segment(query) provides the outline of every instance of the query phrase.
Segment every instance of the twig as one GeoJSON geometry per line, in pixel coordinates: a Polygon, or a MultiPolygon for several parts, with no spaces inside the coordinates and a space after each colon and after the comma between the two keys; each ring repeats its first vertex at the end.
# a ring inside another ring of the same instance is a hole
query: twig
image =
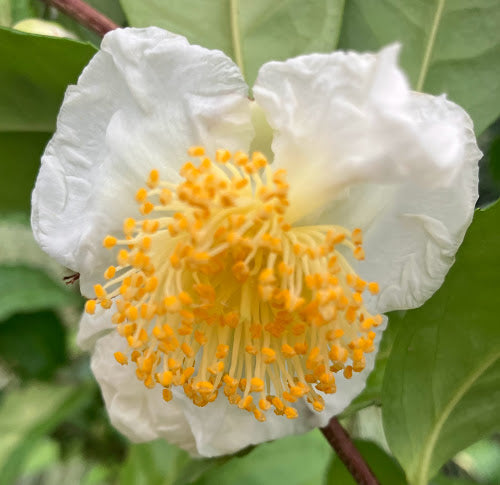
{"type": "Polygon", "coordinates": [[[349,436],[336,417],[333,417],[325,427],[320,429],[323,434],[336,453],[359,485],[380,485],[372,471],[357,449],[349,436]]]}
{"type": "Polygon", "coordinates": [[[93,31],[102,36],[108,32],[120,27],[106,16],[99,12],[82,0],[41,0],[48,5],[52,6],[72,18],[85,27],[93,31]]]}

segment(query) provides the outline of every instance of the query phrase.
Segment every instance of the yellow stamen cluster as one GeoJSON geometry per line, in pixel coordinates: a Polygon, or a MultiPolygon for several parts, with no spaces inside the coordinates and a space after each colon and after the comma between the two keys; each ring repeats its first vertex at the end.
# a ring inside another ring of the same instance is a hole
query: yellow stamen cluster
{"type": "Polygon", "coordinates": [[[117,264],[104,272],[105,283],[95,285],[96,298],[87,302],[86,311],[93,314],[98,306],[115,309],[112,319],[118,331],[128,342],[128,353],[116,352],[115,359],[122,365],[135,364],[137,377],[149,388],[161,385],[165,401],[172,399],[172,386],[180,386],[195,405],[204,406],[215,400],[221,390],[230,403],[254,414],[257,420],[264,421],[267,409],[293,420],[298,414],[293,404],[304,397],[318,412],[324,408],[323,394],[336,393],[335,374],[341,372],[346,379],[365,368],[365,354],[374,350],[374,328],[381,324],[383,317],[370,315],[363,304],[362,292],[378,293],[378,284],[361,280],[348,263],[349,252],[357,259],[364,259],[361,229],[351,231],[339,226],[292,226],[287,222],[288,188],[285,170],[272,171],[263,155],[217,150],[214,161],[207,157],[202,147],[192,147],[188,153],[198,163],[187,162],[180,171],[183,181],[175,184],[161,180],[158,170],[151,170],[145,188],[138,189],[136,196],[142,218],[124,220],[122,239],[106,235],[102,245],[116,250],[117,264]]]}

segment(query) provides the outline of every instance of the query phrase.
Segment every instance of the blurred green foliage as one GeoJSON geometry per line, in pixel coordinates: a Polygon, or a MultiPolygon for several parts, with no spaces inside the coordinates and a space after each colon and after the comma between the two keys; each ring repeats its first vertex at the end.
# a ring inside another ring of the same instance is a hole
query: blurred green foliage
{"type": "MultiPolygon", "coordinates": [[[[110,484],[141,485],[228,484],[347,485],[354,482],[318,431],[264,444],[234,456],[215,459],[191,459],[186,453],[162,441],[131,445],[110,426],[99,391],[90,372],[88,358],[73,344],[82,303],[76,287],[62,283],[65,272],[41,252],[31,236],[28,221],[30,194],[45,144],[55,128],[57,113],[67,85],[74,82],[99,45],[99,37],[73,20],[36,0],[0,0],[0,89],[4,94],[0,100],[0,147],[2,170],[0,193],[0,484],[110,484]],[[13,31],[8,28],[28,16],[57,21],[76,34],[80,41],[31,35],[13,31]]],[[[343,424],[362,440],[357,445],[384,485],[409,483],[442,485],[493,484],[500,483],[500,443],[498,438],[499,338],[495,293],[499,290],[496,275],[500,272],[499,205],[477,215],[444,287],[421,309],[393,314],[366,389],[343,414],[343,424]]],[[[491,205],[500,195],[500,155],[499,122],[493,123],[500,116],[500,2],[494,0],[344,0],[297,1],[241,0],[236,11],[227,0],[194,0],[161,2],[157,0],[91,0],[92,4],[122,26],[158,25],[188,37],[193,42],[225,51],[242,65],[251,85],[262,62],[337,48],[375,50],[392,41],[403,43],[402,62],[415,89],[433,93],[445,92],[470,112],[486,156],[481,165],[481,206],[491,205]]]]}

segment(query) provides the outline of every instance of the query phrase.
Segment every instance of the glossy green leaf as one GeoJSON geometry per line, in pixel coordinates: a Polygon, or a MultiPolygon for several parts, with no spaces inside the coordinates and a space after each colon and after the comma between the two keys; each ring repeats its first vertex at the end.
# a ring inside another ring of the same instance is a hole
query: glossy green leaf
{"type": "Polygon", "coordinates": [[[36,132],[0,132],[0,151],[2,155],[1,165],[2,173],[0,180],[0,213],[14,212],[29,212],[30,208],[31,194],[40,165],[40,159],[46,144],[50,137],[50,133],[36,132]]]}
{"type": "Polygon", "coordinates": [[[0,92],[9,94],[0,97],[0,131],[35,131],[50,132],[54,130],[57,113],[67,86],[76,82],[81,71],[97,50],[91,45],[67,39],[33,35],[0,28],[0,92]]]}
{"type": "Polygon", "coordinates": [[[129,454],[125,463],[120,472],[120,485],[170,485],[174,482],[180,470],[190,459],[188,454],[182,450],[162,440],[154,441],[156,442],[132,445],[129,450],[129,454]]]}
{"type": "Polygon", "coordinates": [[[406,313],[399,325],[405,326],[398,333],[387,366],[383,388],[384,398],[383,415],[385,432],[390,448],[404,468],[411,483],[415,485],[423,485],[438,471],[441,465],[462,449],[499,428],[500,400],[500,333],[498,329],[498,277],[500,270],[500,203],[488,210],[477,212],[453,266],[442,287],[423,307],[406,313]]]}
{"type": "Polygon", "coordinates": [[[85,388],[62,387],[35,385],[27,388],[9,392],[0,405],[0,485],[11,485],[22,470],[24,464],[34,447],[38,446],[40,438],[51,431],[60,423],[84,404],[87,398],[85,388]]]}
{"type": "Polygon", "coordinates": [[[46,380],[52,377],[57,369],[67,361],[66,340],[66,334],[65,327],[55,313],[48,311],[35,313],[24,313],[15,315],[0,324],[0,362],[24,381],[32,379],[46,380]]]}
{"type": "Polygon", "coordinates": [[[314,52],[326,52],[334,50],[339,36],[344,0],[323,0],[312,2],[297,0],[280,1],[266,0],[241,1],[237,0],[192,0],[188,2],[181,0],[171,0],[167,2],[160,0],[120,0],[131,25],[139,27],[155,25],[186,36],[191,42],[209,48],[222,50],[236,61],[244,73],[248,83],[253,84],[260,66],[269,60],[282,60],[302,54],[314,52]]]}
{"type": "Polygon", "coordinates": [[[311,483],[321,483],[325,475],[328,464],[332,454],[331,448],[319,431],[315,430],[304,435],[292,436],[270,443],[261,444],[243,457],[234,457],[220,466],[212,468],[193,484],[198,485],[232,485],[236,483],[240,485],[270,484],[277,485],[303,485],[311,483]]]}
{"type": "MultiPolygon", "coordinates": [[[[372,442],[356,440],[355,445],[369,466],[380,483],[390,485],[402,485],[406,483],[404,472],[394,459],[372,442]]],[[[355,485],[357,483],[339,458],[335,456],[332,461],[329,468],[326,483],[325,485],[355,485]]]]}
{"type": "Polygon", "coordinates": [[[346,3],[340,47],[358,50],[376,50],[392,42],[398,41],[403,43],[401,62],[416,90],[435,94],[448,93],[450,99],[464,107],[474,120],[476,133],[480,133],[500,115],[500,36],[497,31],[500,20],[500,2],[496,0],[352,0],[346,3]]]}
{"type": "Polygon", "coordinates": [[[0,268],[0,327],[2,321],[15,313],[22,312],[31,312],[44,309],[49,309],[68,304],[75,303],[78,301],[75,295],[56,283],[50,278],[42,270],[25,266],[2,266],[0,268]]]}

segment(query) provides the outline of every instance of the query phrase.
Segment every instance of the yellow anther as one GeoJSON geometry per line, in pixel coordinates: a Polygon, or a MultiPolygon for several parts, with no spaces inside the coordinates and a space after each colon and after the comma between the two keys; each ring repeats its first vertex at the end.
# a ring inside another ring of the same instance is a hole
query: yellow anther
{"type": "Polygon", "coordinates": [[[355,245],[361,245],[363,241],[362,230],[359,228],[357,228],[352,231],[351,239],[352,241],[355,245]]]}
{"type": "Polygon", "coordinates": [[[368,290],[373,294],[377,294],[379,291],[379,284],[376,282],[372,282],[368,283],[368,290]]]}
{"type": "Polygon", "coordinates": [[[263,353],[264,359],[264,363],[269,364],[270,364],[276,361],[276,352],[272,349],[268,347],[263,347],[261,350],[262,355],[263,353]]]}
{"type": "Polygon", "coordinates": [[[107,294],[105,290],[102,285],[98,284],[97,284],[95,285],[94,286],[94,291],[97,298],[104,298],[107,294]]]}
{"type": "Polygon", "coordinates": [[[307,352],[308,348],[308,344],[305,342],[299,342],[294,345],[294,349],[298,355],[305,355],[307,352]]]}
{"type": "Polygon", "coordinates": [[[283,344],[281,348],[281,351],[282,353],[285,358],[289,358],[293,357],[297,354],[294,348],[287,344],[283,344]]]}
{"type": "Polygon", "coordinates": [[[192,157],[200,157],[205,155],[205,151],[204,147],[200,146],[193,146],[188,149],[188,155],[192,157]]]}
{"type": "Polygon", "coordinates": [[[154,169],[150,172],[147,182],[148,187],[153,188],[154,188],[158,185],[159,181],[159,174],[158,170],[154,169]]]}
{"type": "Polygon", "coordinates": [[[265,399],[260,399],[259,402],[259,406],[262,410],[266,411],[271,407],[271,403],[267,400],[265,399]]]}
{"type": "Polygon", "coordinates": [[[117,261],[120,266],[126,266],[128,265],[128,261],[129,255],[128,251],[124,249],[123,249],[121,250],[120,250],[117,256],[117,261]]]}
{"type": "Polygon", "coordinates": [[[123,224],[123,231],[125,235],[131,235],[135,228],[136,223],[135,219],[131,218],[126,218],[123,224]]]}
{"type": "Polygon", "coordinates": [[[164,400],[167,401],[167,402],[172,400],[173,396],[173,394],[171,390],[169,389],[163,389],[162,395],[164,400]]]}
{"type": "Polygon", "coordinates": [[[142,230],[147,233],[154,233],[158,230],[159,226],[159,222],[156,220],[144,220],[142,226],[142,230]]]}
{"type": "Polygon", "coordinates": [[[365,258],[365,254],[363,249],[361,246],[357,246],[354,250],[353,253],[354,257],[358,260],[364,260],[365,258]]]}
{"type": "Polygon", "coordinates": [[[253,355],[257,355],[258,351],[257,347],[253,345],[246,345],[245,347],[245,351],[250,354],[253,355]]]}
{"type": "Polygon", "coordinates": [[[163,188],[160,193],[159,198],[162,205],[169,205],[172,200],[173,196],[171,191],[165,188],[163,188]]]}
{"type": "Polygon", "coordinates": [[[250,382],[251,384],[251,389],[250,387],[251,392],[262,392],[264,389],[264,382],[262,379],[255,377],[253,377],[250,382]]]}
{"type": "Polygon", "coordinates": [[[257,420],[261,422],[265,422],[266,421],[266,417],[264,413],[258,409],[256,407],[253,411],[254,416],[257,420]]]}
{"type": "Polygon", "coordinates": [[[225,163],[229,161],[231,157],[231,153],[227,150],[223,149],[220,149],[216,150],[216,161],[220,163],[225,163]]]}
{"type": "Polygon", "coordinates": [[[314,400],[312,403],[313,409],[318,412],[320,412],[324,410],[324,403],[318,400],[314,400]]]}
{"type": "Polygon", "coordinates": [[[351,378],[353,373],[353,369],[352,366],[346,366],[344,370],[343,374],[346,379],[350,379],[351,378]]]}
{"type": "Polygon", "coordinates": [[[150,293],[152,292],[157,288],[158,284],[158,280],[155,276],[151,276],[147,281],[144,287],[145,291],[150,293]]]}
{"type": "Polygon", "coordinates": [[[116,267],[112,266],[109,266],[104,273],[104,278],[106,279],[110,279],[114,277],[116,272],[116,267]]]}
{"type": "Polygon", "coordinates": [[[229,346],[225,344],[219,344],[217,347],[216,354],[216,358],[219,359],[224,359],[227,355],[229,351],[229,346]]]}
{"type": "Polygon", "coordinates": [[[291,407],[285,407],[284,411],[285,415],[288,419],[294,419],[298,417],[298,412],[295,408],[291,407]]]}
{"type": "Polygon", "coordinates": [[[147,197],[148,194],[146,189],[144,188],[140,188],[136,193],[135,198],[138,203],[141,203],[145,201],[147,197]]]}
{"type": "Polygon", "coordinates": [[[103,246],[108,249],[109,249],[115,246],[117,242],[117,239],[114,237],[109,235],[105,237],[103,241],[103,246]]]}
{"type": "Polygon", "coordinates": [[[115,352],[114,355],[115,358],[118,363],[122,365],[126,365],[128,364],[128,360],[126,356],[121,352],[115,352]]]}
{"type": "Polygon", "coordinates": [[[279,411],[283,412],[285,408],[285,407],[281,399],[280,398],[275,396],[276,397],[273,397],[271,401],[272,405],[274,405],[277,411],[279,411]]]}
{"type": "Polygon", "coordinates": [[[152,212],[154,208],[154,205],[150,202],[148,201],[146,202],[140,206],[140,209],[139,209],[142,215],[146,215],[152,212]]]}
{"type": "Polygon", "coordinates": [[[130,321],[134,321],[138,319],[139,313],[137,307],[130,305],[125,311],[126,318],[130,321]]]}
{"type": "Polygon", "coordinates": [[[96,305],[96,300],[87,300],[86,304],[85,305],[85,312],[89,314],[93,314],[95,313],[96,305]]]}
{"type": "Polygon", "coordinates": [[[252,162],[258,170],[259,169],[264,168],[267,164],[267,158],[260,152],[253,152],[252,157],[252,162]]]}
{"type": "Polygon", "coordinates": [[[237,165],[243,166],[247,164],[249,160],[248,156],[246,153],[239,151],[237,151],[234,155],[234,160],[237,165]]]}
{"type": "Polygon", "coordinates": [[[178,296],[180,302],[185,305],[191,305],[193,302],[193,300],[189,294],[184,291],[181,291],[178,296]]]}

